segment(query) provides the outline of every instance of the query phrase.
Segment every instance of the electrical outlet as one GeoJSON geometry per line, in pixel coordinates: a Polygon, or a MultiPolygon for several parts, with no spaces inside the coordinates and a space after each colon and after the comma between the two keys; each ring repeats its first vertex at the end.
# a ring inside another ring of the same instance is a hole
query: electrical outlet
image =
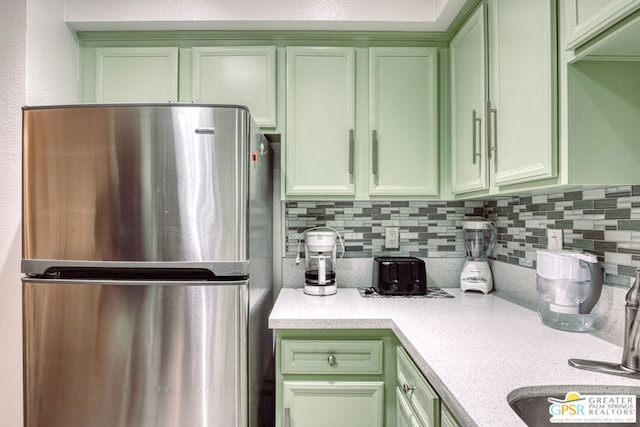
{"type": "Polygon", "coordinates": [[[399,227],[385,227],[385,247],[388,249],[395,249],[399,248],[399,227]]]}
{"type": "Polygon", "coordinates": [[[547,248],[551,250],[561,250],[563,247],[563,236],[562,229],[547,229],[547,235],[548,241],[547,248]]]}

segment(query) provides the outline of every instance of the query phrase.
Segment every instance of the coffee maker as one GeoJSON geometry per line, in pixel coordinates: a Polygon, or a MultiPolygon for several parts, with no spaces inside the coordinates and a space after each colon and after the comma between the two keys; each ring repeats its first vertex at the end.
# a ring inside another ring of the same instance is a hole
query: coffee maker
{"type": "Polygon", "coordinates": [[[339,233],[333,228],[314,228],[306,230],[303,234],[304,238],[305,268],[305,278],[304,293],[306,294],[320,296],[336,294],[337,290],[336,269],[336,239],[340,240],[344,252],[344,245],[339,233]]]}
{"type": "Polygon", "coordinates": [[[493,289],[493,281],[490,267],[487,258],[494,248],[497,238],[497,232],[494,224],[483,218],[474,218],[463,221],[463,231],[466,260],[460,278],[460,287],[462,292],[469,290],[482,291],[485,295],[493,289]]]}

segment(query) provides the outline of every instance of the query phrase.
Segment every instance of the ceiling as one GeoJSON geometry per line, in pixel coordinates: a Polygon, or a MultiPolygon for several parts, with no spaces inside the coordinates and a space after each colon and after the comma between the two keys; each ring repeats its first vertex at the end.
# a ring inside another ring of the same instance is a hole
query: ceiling
{"type": "Polygon", "coordinates": [[[236,30],[340,30],[381,31],[445,31],[468,0],[357,0],[143,0],[65,0],[65,21],[73,30],[202,30],[213,29],[236,30]]]}

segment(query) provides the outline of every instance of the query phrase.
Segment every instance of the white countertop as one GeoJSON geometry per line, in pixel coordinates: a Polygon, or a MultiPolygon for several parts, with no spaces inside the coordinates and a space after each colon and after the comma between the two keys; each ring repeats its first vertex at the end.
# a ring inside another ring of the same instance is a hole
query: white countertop
{"type": "Polygon", "coordinates": [[[622,355],[621,348],[588,334],[559,331],[543,325],[538,318],[537,313],[492,295],[461,294],[458,289],[444,289],[456,298],[450,299],[390,299],[362,298],[354,288],[339,288],[337,295],[321,297],[305,295],[301,289],[284,288],[280,293],[269,319],[269,327],[273,329],[391,329],[433,386],[463,425],[496,426],[525,425],[510,408],[506,400],[509,392],[520,387],[548,385],[619,385],[640,386],[640,381],[616,376],[594,373],[569,367],[567,362],[569,358],[586,359],[619,363],[622,355]]]}

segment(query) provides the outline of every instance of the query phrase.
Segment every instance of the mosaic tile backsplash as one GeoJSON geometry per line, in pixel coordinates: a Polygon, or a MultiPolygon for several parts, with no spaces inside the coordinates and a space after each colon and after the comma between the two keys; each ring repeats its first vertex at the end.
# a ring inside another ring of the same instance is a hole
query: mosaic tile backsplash
{"type": "Polygon", "coordinates": [[[425,258],[464,257],[462,234],[462,221],[467,217],[482,216],[495,222],[498,232],[498,242],[491,257],[499,261],[535,269],[536,251],[547,247],[547,228],[563,229],[563,248],[582,250],[595,254],[605,269],[605,280],[607,284],[629,287],[635,275],[635,268],[640,267],[640,184],[565,192],[536,196],[464,201],[390,201],[286,202],[285,208],[286,257],[295,257],[298,249],[298,240],[304,230],[311,227],[328,226],[337,229],[343,236],[346,248],[345,257],[364,258],[381,255],[414,256],[425,258]],[[400,248],[392,250],[385,248],[384,230],[388,226],[400,227],[400,248]]]}

